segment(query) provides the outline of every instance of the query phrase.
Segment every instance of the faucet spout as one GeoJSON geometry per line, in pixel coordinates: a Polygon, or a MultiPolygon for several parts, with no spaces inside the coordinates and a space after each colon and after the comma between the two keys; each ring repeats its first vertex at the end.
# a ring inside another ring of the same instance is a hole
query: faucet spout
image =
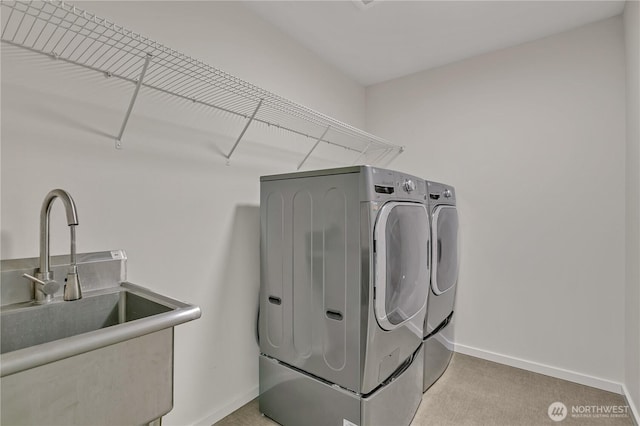
{"type": "MultiPolygon", "coordinates": [[[[56,198],[60,198],[64,205],[68,224],[70,228],[70,266],[66,281],[64,293],[64,300],[76,300],[82,297],[79,279],[77,274],[76,247],[75,228],[78,224],[78,218],[77,211],[74,200],[69,193],[61,189],[54,189],[48,193],[43,202],[40,217],[40,265],[39,270],[36,274],[36,278],[45,282],[53,281],[52,273],[50,265],[50,234],[49,230],[50,214],[51,208],[56,198]]],[[[35,298],[37,302],[46,302],[52,299],[52,295],[47,293],[43,295],[36,290],[35,298]]]]}

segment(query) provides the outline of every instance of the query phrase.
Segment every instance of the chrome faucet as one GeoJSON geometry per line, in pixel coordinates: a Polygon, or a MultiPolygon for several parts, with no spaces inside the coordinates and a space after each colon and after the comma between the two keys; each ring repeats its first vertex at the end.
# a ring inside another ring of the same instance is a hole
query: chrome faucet
{"type": "Polygon", "coordinates": [[[24,273],[22,276],[32,281],[34,286],[34,300],[38,305],[50,302],[60,286],[54,279],[50,266],[49,224],[51,207],[56,198],[60,198],[65,206],[67,221],[70,231],[70,264],[64,287],[64,301],[70,301],[82,298],[80,282],[77,270],[75,228],[78,224],[77,210],[74,201],[69,193],[61,189],[55,189],[48,193],[43,202],[40,215],[40,266],[34,277],[24,273]]]}

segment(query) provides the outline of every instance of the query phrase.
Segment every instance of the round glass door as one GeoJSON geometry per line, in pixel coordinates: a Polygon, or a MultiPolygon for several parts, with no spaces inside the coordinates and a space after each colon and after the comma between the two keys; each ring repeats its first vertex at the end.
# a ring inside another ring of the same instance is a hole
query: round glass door
{"type": "Polygon", "coordinates": [[[456,284],[458,276],[458,228],[459,224],[457,210],[454,206],[438,206],[433,214],[432,233],[433,254],[432,271],[432,288],[435,294],[439,295],[449,290],[456,284]]]}
{"type": "Polygon", "coordinates": [[[378,216],[374,233],[376,242],[375,265],[375,311],[378,322],[383,329],[390,330],[398,327],[421,311],[426,303],[429,285],[429,266],[427,261],[430,241],[429,222],[428,214],[424,205],[418,203],[402,202],[390,202],[383,206],[378,216]]]}

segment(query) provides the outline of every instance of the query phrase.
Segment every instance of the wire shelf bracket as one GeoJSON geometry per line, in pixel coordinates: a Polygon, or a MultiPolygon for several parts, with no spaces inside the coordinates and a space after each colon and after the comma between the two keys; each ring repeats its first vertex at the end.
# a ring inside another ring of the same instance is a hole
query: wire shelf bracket
{"type": "Polygon", "coordinates": [[[327,126],[322,135],[317,139],[315,143],[303,159],[297,166],[297,170],[299,170],[309,157],[328,132],[330,130],[331,126],[327,126]]]}
{"type": "Polygon", "coordinates": [[[258,124],[284,131],[301,137],[301,142],[314,144],[297,168],[302,167],[321,142],[333,147],[345,148],[350,155],[345,160],[367,161],[370,165],[387,164],[403,151],[402,147],[387,141],[240,79],[202,61],[189,56],[64,1],[53,0],[31,1],[18,1],[1,0],[0,6],[1,43],[18,47],[135,84],[135,88],[116,141],[116,148],[122,149],[124,133],[142,88],[157,92],[212,108],[229,116],[240,117],[247,121],[228,154],[221,154],[228,162],[243,139],[248,128],[258,124]]]}
{"type": "Polygon", "coordinates": [[[386,160],[388,164],[389,163],[392,162],[396,158],[405,151],[405,147],[400,147],[398,150],[394,151],[392,150],[390,151],[392,154],[390,158],[386,160]]]}
{"type": "Polygon", "coordinates": [[[116,149],[122,149],[122,138],[128,122],[129,118],[131,114],[136,100],[145,75],[150,61],[152,57],[152,54],[147,54],[140,75],[137,80],[135,89],[130,102],[128,109],[126,113],[119,133],[116,139],[115,145],[116,149]]]}
{"type": "Polygon", "coordinates": [[[229,153],[226,157],[227,159],[227,165],[229,165],[231,157],[233,153],[237,147],[243,137],[249,126],[251,124],[255,117],[262,104],[263,100],[261,98],[255,109],[245,125],[229,153]]]}
{"type": "Polygon", "coordinates": [[[366,154],[371,145],[371,142],[367,144],[367,145],[360,153],[353,162],[352,164],[354,165],[358,164],[358,163],[366,154]]]}

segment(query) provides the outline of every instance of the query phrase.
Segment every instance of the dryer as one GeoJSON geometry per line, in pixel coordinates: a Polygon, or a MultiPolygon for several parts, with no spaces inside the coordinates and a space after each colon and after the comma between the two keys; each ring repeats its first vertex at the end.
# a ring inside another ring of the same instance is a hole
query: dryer
{"type": "Polygon", "coordinates": [[[430,233],[425,180],[399,172],[366,166],[353,167],[261,177],[261,272],[259,328],[260,338],[260,411],[282,425],[409,425],[421,400],[423,369],[422,339],[430,275],[427,259],[430,248],[430,233]]]}
{"type": "Polygon", "coordinates": [[[424,326],[424,364],[423,391],[427,390],[445,372],[453,353],[453,326],[454,308],[459,266],[458,237],[459,222],[454,187],[441,183],[426,181],[427,186],[431,224],[431,277],[427,311],[424,326]]]}

